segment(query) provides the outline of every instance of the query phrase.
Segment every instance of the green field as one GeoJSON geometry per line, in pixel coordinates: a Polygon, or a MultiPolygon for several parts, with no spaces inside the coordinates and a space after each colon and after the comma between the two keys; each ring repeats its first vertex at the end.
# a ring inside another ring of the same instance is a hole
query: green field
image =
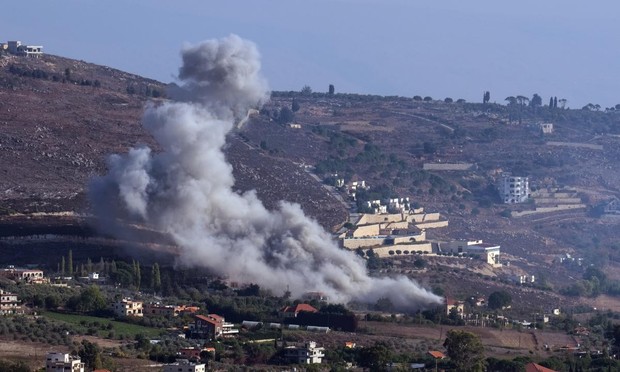
{"type": "Polygon", "coordinates": [[[107,337],[112,331],[115,338],[133,338],[138,334],[142,334],[148,338],[155,338],[162,334],[165,330],[157,328],[147,327],[99,317],[51,312],[45,312],[42,315],[49,319],[63,322],[71,324],[81,332],[85,334],[92,333],[95,329],[95,335],[102,337],[107,337]],[[88,332],[89,328],[91,332],[88,332]]]}

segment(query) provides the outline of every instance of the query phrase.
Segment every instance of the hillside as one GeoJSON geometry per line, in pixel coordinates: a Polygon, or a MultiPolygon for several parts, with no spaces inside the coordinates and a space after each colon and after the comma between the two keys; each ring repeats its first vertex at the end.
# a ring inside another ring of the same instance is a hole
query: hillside
{"type": "MultiPolygon", "coordinates": [[[[565,287],[571,278],[580,278],[587,264],[602,266],[611,279],[620,278],[613,263],[620,260],[616,238],[617,221],[612,218],[595,218],[592,213],[600,203],[619,195],[620,110],[597,111],[589,107],[579,110],[510,104],[484,104],[450,100],[300,92],[273,92],[272,99],[239,130],[229,136],[225,154],[233,166],[237,190],[254,190],[270,209],[281,199],[300,203],[305,211],[332,232],[347,222],[349,205],[336,199],[308,170],[329,184],[336,173],[346,181],[365,180],[371,189],[357,200],[406,196],[427,210],[440,212],[450,220],[449,228],[428,232],[430,239],[478,239],[502,245],[505,262],[555,288],[565,287]],[[529,176],[534,189],[567,188],[575,199],[587,208],[515,217],[519,212],[533,210],[536,204],[504,205],[499,199],[494,185],[500,172],[529,176]],[[558,264],[558,256],[568,253],[583,260],[584,266],[558,264]],[[538,127],[540,122],[553,123],[554,132],[543,135],[538,127]],[[461,170],[441,171],[445,164],[467,164],[461,170]],[[294,104],[300,109],[293,114],[287,111],[294,104]]],[[[157,147],[141,126],[140,119],[146,102],[164,99],[166,88],[163,84],[102,66],[48,55],[39,60],[0,56],[0,181],[0,213],[9,227],[16,220],[15,213],[89,211],[84,189],[91,177],[104,173],[106,156],[142,143],[157,147]]],[[[29,217],[18,221],[35,226],[41,223],[29,217]]]]}
{"type": "MultiPolygon", "coordinates": [[[[110,68],[50,55],[37,59],[0,55],[0,175],[0,215],[40,212],[88,211],[85,190],[90,179],[105,172],[105,159],[109,154],[125,152],[129,147],[145,143],[156,149],[156,145],[140,124],[142,112],[148,100],[160,100],[166,89],[164,84],[110,68]]],[[[330,228],[342,223],[346,216],[343,208],[312,179],[291,163],[260,154],[258,150],[242,144],[234,135],[227,150],[231,162],[235,163],[236,186],[241,190],[256,189],[268,206],[273,207],[280,198],[300,203],[308,213],[318,219],[325,227],[330,228]]]]}

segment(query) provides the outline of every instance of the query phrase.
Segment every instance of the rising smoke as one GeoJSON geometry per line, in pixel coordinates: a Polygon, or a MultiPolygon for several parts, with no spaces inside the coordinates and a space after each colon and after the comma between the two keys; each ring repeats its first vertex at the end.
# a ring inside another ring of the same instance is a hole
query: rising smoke
{"type": "Polygon", "coordinates": [[[259,105],[268,98],[267,84],[260,74],[260,60],[256,45],[235,35],[218,40],[211,40],[183,49],[179,77],[183,84],[171,92],[173,100],[158,105],[152,104],[147,107],[143,119],[143,125],[161,146],[162,152],[154,153],[147,147],[132,148],[126,155],[111,155],[108,160],[109,174],[92,181],[90,189],[91,200],[98,215],[105,224],[113,221],[121,212],[138,222],[145,223],[170,235],[180,249],[177,264],[190,267],[204,267],[217,274],[242,282],[255,283],[276,293],[283,293],[288,288],[296,298],[308,291],[322,291],[334,302],[356,301],[371,303],[387,296],[398,309],[415,309],[438,303],[440,299],[404,276],[393,278],[375,278],[368,275],[363,259],[352,253],[338,248],[330,235],[313,220],[305,216],[299,205],[282,201],[275,211],[267,210],[252,190],[241,194],[233,191],[234,180],[231,167],[222,151],[228,134],[234,127],[233,123],[251,107],[259,105]]]}

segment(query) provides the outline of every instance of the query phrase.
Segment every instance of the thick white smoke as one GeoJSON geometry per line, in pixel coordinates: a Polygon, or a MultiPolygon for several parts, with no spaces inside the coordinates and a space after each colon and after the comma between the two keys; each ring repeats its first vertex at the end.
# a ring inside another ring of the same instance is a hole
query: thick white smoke
{"type": "Polygon", "coordinates": [[[267,85],[260,75],[259,53],[253,43],[232,35],[223,39],[207,41],[195,46],[184,48],[182,52],[183,64],[178,77],[185,83],[173,92],[175,100],[147,107],[142,123],[161,146],[163,151],[155,154],[147,147],[132,148],[127,155],[111,155],[108,160],[109,174],[92,181],[90,196],[100,217],[108,221],[114,218],[119,206],[132,217],[170,235],[181,249],[177,264],[202,267],[237,281],[256,283],[277,293],[282,293],[288,288],[295,297],[309,291],[322,291],[334,302],[354,301],[373,303],[380,298],[387,297],[400,309],[414,309],[440,302],[439,298],[403,276],[396,278],[375,278],[368,275],[363,259],[352,253],[338,248],[329,234],[313,220],[305,216],[299,205],[282,201],[277,210],[268,211],[253,191],[240,194],[233,191],[234,180],[231,167],[222,150],[236,117],[267,99],[268,95],[267,85]]]}

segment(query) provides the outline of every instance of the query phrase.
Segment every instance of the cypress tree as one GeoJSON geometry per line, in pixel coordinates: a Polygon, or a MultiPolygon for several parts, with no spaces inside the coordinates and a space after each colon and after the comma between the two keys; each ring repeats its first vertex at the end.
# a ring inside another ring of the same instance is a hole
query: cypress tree
{"type": "Polygon", "coordinates": [[[68,276],[74,277],[73,276],[74,272],[73,263],[72,250],[69,250],[68,257],[68,261],[67,266],[68,264],[68,276]]]}

